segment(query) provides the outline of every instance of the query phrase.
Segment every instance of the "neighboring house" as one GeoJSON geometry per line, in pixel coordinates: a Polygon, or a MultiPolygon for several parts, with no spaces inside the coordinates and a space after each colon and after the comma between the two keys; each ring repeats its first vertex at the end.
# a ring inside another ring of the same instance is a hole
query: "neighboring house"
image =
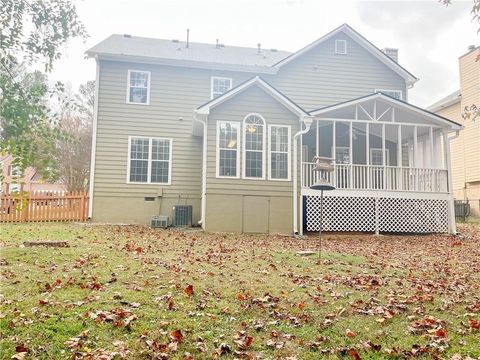
{"type": "Polygon", "coordinates": [[[453,192],[455,199],[462,200],[469,200],[473,215],[480,216],[480,118],[473,119],[473,116],[464,119],[462,116],[465,108],[473,105],[480,106],[480,47],[476,47],[472,46],[466,54],[462,55],[459,59],[460,89],[435,103],[429,107],[429,110],[438,114],[454,120],[464,126],[464,130],[456,134],[452,134],[450,142],[452,175],[453,192]]]}
{"type": "Polygon", "coordinates": [[[1,181],[1,194],[13,193],[22,191],[29,192],[37,191],[38,192],[61,192],[66,190],[63,184],[48,182],[43,181],[40,174],[32,167],[26,168],[22,177],[18,167],[12,164],[12,156],[8,155],[4,155],[0,157],[0,167],[3,177],[1,181]]]}
{"type": "Polygon", "coordinates": [[[172,215],[172,208],[179,203],[193,206],[193,221],[208,231],[299,234],[319,229],[319,191],[308,188],[322,175],[338,188],[325,195],[323,229],[333,231],[421,232],[455,232],[455,224],[448,175],[449,160],[443,142],[449,132],[461,129],[460,124],[407,103],[409,90],[418,79],[398,64],[396,49],[380,50],[345,23],[311,44],[294,53],[270,49],[227,46],[144,38],[127,35],[113,35],[86,52],[97,61],[97,100],[93,134],[90,215],[95,222],[148,223],[151,215],[172,215]],[[313,157],[318,156],[336,159],[335,171],[329,175],[314,171],[313,157]]]}

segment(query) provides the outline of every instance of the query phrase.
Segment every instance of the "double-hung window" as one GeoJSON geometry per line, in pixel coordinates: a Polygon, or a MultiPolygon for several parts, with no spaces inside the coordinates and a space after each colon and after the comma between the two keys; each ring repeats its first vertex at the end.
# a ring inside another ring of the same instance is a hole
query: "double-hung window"
{"type": "Polygon", "coordinates": [[[211,99],[213,99],[219,96],[228,91],[232,88],[232,80],[231,78],[219,77],[211,77],[211,99]]]}
{"type": "Polygon", "coordinates": [[[127,183],[156,183],[169,185],[171,181],[172,149],[172,139],[160,138],[141,137],[129,136],[128,159],[127,183]]]}
{"type": "Polygon", "coordinates": [[[266,137],[265,122],[263,118],[258,114],[250,114],[244,119],[243,138],[244,149],[243,158],[243,177],[251,179],[265,179],[265,163],[264,158],[266,137]]]}
{"type": "Polygon", "coordinates": [[[290,180],[290,126],[270,125],[269,128],[269,171],[269,180],[290,180]]]}
{"type": "Polygon", "coordinates": [[[150,79],[151,75],[149,71],[128,70],[127,98],[127,103],[148,105],[150,100],[150,79]]]}
{"type": "Polygon", "coordinates": [[[224,177],[239,178],[240,156],[240,145],[239,141],[240,137],[240,122],[217,121],[217,177],[224,177]]]}

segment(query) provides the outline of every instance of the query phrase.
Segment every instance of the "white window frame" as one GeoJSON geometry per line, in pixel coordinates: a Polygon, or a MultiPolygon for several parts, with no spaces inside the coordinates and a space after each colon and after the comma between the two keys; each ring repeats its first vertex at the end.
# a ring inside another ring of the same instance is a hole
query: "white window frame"
{"type": "Polygon", "coordinates": [[[127,71],[127,89],[126,102],[127,104],[142,105],[150,105],[150,98],[151,78],[151,73],[150,71],[140,70],[134,70],[132,69],[127,71]],[[130,93],[131,85],[130,87],[131,80],[130,82],[131,73],[135,72],[148,74],[148,75],[147,98],[145,103],[137,102],[131,102],[130,99],[130,93]]]}
{"type": "Polygon", "coordinates": [[[334,154],[335,158],[335,164],[342,165],[347,165],[351,163],[350,154],[350,148],[347,146],[336,146],[334,154]],[[341,163],[337,162],[337,149],[343,150],[347,150],[349,152],[348,154],[349,158],[349,162],[345,163],[341,163]]]}
{"type": "Polygon", "coordinates": [[[269,124],[268,127],[268,149],[267,153],[268,169],[268,180],[275,181],[291,181],[291,125],[269,124]],[[287,148],[288,146],[287,157],[287,178],[285,179],[277,178],[273,178],[272,176],[271,161],[272,157],[271,140],[271,136],[272,128],[287,128],[288,139],[287,148]]]}
{"type": "Polygon", "coordinates": [[[172,173],[172,161],[173,139],[171,138],[156,137],[138,136],[132,135],[128,137],[128,144],[127,165],[127,169],[126,184],[138,184],[143,185],[147,184],[162,185],[171,185],[172,173]],[[133,138],[137,139],[149,139],[149,146],[147,176],[147,182],[131,181],[130,180],[131,153],[131,141],[133,138]],[[169,140],[169,166],[168,183],[151,182],[152,158],[152,140],[169,140]]]}
{"type": "Polygon", "coordinates": [[[241,123],[236,121],[217,121],[216,128],[216,178],[240,179],[240,154],[242,150],[241,144],[241,140],[242,136],[241,137],[242,128],[241,123]],[[220,149],[219,145],[220,135],[220,131],[219,129],[221,124],[229,124],[237,126],[237,139],[236,152],[237,150],[236,159],[236,176],[230,176],[220,175],[219,169],[220,163],[220,149]]]}
{"type": "Polygon", "coordinates": [[[384,93],[388,92],[399,93],[400,95],[400,96],[399,100],[403,100],[403,92],[402,90],[392,89],[374,89],[374,92],[377,93],[384,93]]]}
{"type": "MultiPolygon", "coordinates": [[[[212,76],[211,79],[211,84],[210,99],[214,99],[214,81],[217,80],[229,80],[230,82],[230,86],[228,90],[227,91],[231,90],[233,86],[233,79],[228,77],[222,77],[212,76]]],[[[216,97],[223,95],[221,94],[216,97]]]]}
{"type": "MultiPolygon", "coordinates": [[[[390,166],[389,155],[389,149],[387,148],[385,148],[384,160],[384,165],[379,165],[367,164],[370,166],[390,166]]],[[[370,149],[369,159],[370,163],[373,158],[373,150],[382,152],[382,148],[372,148],[374,147],[370,148],[370,149]]]]}
{"type": "Polygon", "coordinates": [[[340,55],[346,55],[347,53],[347,40],[343,39],[336,39],[335,42],[335,54],[340,55]],[[344,43],[344,46],[345,52],[339,52],[339,43],[342,42],[344,43]]]}
{"type": "Polygon", "coordinates": [[[242,151],[242,178],[250,180],[266,180],[266,151],[267,147],[266,146],[267,124],[264,117],[257,113],[248,113],[244,118],[242,124],[242,144],[243,142],[242,151]],[[262,149],[262,177],[247,177],[246,174],[246,130],[245,121],[251,116],[256,116],[262,119],[263,123],[262,149]]]}

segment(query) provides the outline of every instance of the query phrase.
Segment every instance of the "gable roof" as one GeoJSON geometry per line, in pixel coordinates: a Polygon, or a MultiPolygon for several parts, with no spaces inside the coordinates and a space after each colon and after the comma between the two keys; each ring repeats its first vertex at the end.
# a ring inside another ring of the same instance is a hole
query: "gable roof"
{"type": "Polygon", "coordinates": [[[241,68],[246,68],[251,71],[260,71],[265,70],[270,73],[273,73],[272,65],[276,63],[290,54],[290,52],[273,49],[261,49],[244,47],[225,45],[217,46],[213,44],[190,42],[187,47],[187,42],[114,34],[91,48],[85,53],[89,56],[94,56],[96,55],[118,57],[130,57],[142,59],[162,59],[165,61],[174,61],[178,66],[183,62],[187,65],[203,63],[215,64],[220,67],[230,66],[234,65],[241,68]]]}
{"type": "Polygon", "coordinates": [[[167,65],[241,71],[274,74],[284,65],[295,59],[339,33],[344,32],[363,47],[384,64],[406,80],[407,84],[414,84],[418,79],[377,47],[347,24],[343,24],[312,43],[293,53],[287,51],[272,49],[261,49],[259,54],[258,48],[254,48],[225,45],[217,46],[213,44],[190,42],[187,49],[186,42],[173,40],[159,39],[126,35],[114,34],[86,51],[87,55],[91,57],[100,56],[106,59],[145,62],[167,65]]]}
{"type": "Polygon", "coordinates": [[[380,100],[384,103],[395,107],[395,109],[402,110],[409,114],[415,114],[436,123],[447,124],[454,130],[460,130],[464,127],[462,125],[454,121],[444,117],[401,100],[394,98],[382,93],[378,92],[376,93],[364,96],[354,99],[324,107],[311,111],[310,114],[316,117],[330,113],[336,110],[341,110],[353,105],[365,103],[372,100],[380,100]]]}
{"type": "Polygon", "coordinates": [[[292,112],[301,117],[308,117],[311,115],[292,100],[271,85],[259,76],[256,76],[242,83],[221,95],[196,108],[195,113],[202,115],[208,115],[211,109],[243,92],[253,86],[258,86],[286,107],[292,112]]]}
{"type": "Polygon", "coordinates": [[[358,43],[379,60],[407,81],[407,84],[412,84],[419,80],[419,79],[412,74],[374,45],[350,26],[345,23],[305,47],[281,60],[272,66],[279,68],[287,64],[312,49],[318,46],[339,33],[342,32],[346,34],[358,43]]]}
{"type": "Polygon", "coordinates": [[[434,112],[438,111],[444,108],[452,105],[457,103],[461,101],[461,95],[460,90],[458,90],[454,92],[439,100],[428,107],[427,110],[434,112]]]}

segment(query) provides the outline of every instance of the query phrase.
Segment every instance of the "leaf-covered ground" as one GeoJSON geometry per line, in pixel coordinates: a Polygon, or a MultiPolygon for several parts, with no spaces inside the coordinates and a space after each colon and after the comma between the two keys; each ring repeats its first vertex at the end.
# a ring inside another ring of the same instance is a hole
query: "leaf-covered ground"
{"type": "Polygon", "coordinates": [[[477,225],[461,225],[462,236],[454,237],[443,235],[417,236],[328,235],[324,238],[321,262],[317,256],[298,256],[297,251],[316,248],[316,235],[300,241],[289,237],[210,234],[193,231],[153,230],[145,227],[95,226],[68,224],[33,224],[9,225],[1,224],[0,358],[87,359],[132,358],[137,359],[232,359],[308,359],[331,358],[374,359],[411,357],[457,359],[480,358],[480,231],[477,225]],[[22,247],[23,241],[67,240],[70,248],[22,247]]]}

